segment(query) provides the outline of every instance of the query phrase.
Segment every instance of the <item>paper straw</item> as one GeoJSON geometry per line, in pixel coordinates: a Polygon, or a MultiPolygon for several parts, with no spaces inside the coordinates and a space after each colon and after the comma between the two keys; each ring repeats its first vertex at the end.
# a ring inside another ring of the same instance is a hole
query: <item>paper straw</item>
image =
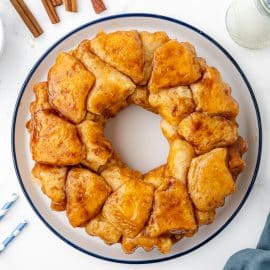
{"type": "Polygon", "coordinates": [[[0,210],[0,220],[2,219],[12,206],[16,200],[17,200],[18,196],[16,193],[12,193],[14,194],[11,194],[10,198],[3,206],[0,210]]]}
{"type": "Polygon", "coordinates": [[[19,235],[20,233],[24,228],[27,224],[27,221],[24,220],[24,221],[17,225],[17,227],[11,232],[10,236],[7,237],[0,245],[0,253],[5,250],[5,249],[11,242],[12,241],[16,238],[15,237],[19,235]]]}

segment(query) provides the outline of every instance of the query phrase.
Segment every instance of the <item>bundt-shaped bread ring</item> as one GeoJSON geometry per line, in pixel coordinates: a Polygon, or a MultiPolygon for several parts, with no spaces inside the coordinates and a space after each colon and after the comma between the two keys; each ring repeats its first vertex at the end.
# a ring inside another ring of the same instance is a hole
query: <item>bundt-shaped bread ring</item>
{"type": "Polygon", "coordinates": [[[51,201],[51,209],[58,211],[66,211],[68,220],[73,227],[84,227],[89,235],[100,237],[107,244],[121,243],[124,253],[133,253],[138,246],[148,252],[155,247],[163,253],[169,253],[173,243],[184,237],[192,237],[202,225],[214,222],[216,209],[224,204],[225,198],[236,190],[236,179],[245,166],[242,156],[247,150],[247,145],[244,139],[239,136],[236,118],[239,112],[238,103],[232,98],[230,86],[222,80],[222,76],[216,68],[208,66],[205,60],[197,56],[195,49],[190,43],[170,39],[165,32],[140,32],[133,30],[109,33],[101,32],[91,40],[84,40],[71,52],[61,52],[48,72],[47,82],[37,82],[34,87],[35,99],[30,106],[31,119],[27,122],[27,128],[30,134],[30,148],[35,165],[32,171],[33,180],[39,183],[43,192],[51,201]],[[134,104],[161,116],[161,129],[170,146],[167,162],[143,175],[138,171],[128,167],[114,151],[113,146],[104,135],[104,127],[107,120],[130,104],[134,104]]]}

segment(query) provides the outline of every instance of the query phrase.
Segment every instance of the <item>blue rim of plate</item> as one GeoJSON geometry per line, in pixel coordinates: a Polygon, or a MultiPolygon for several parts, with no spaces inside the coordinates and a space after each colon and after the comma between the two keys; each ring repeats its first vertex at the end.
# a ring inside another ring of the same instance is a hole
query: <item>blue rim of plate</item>
{"type": "Polygon", "coordinates": [[[49,48],[39,59],[30,71],[21,88],[17,99],[12,119],[11,140],[11,145],[13,161],[18,180],[21,187],[26,198],[37,215],[52,232],[69,245],[82,252],[100,259],[117,263],[136,264],[144,264],[155,263],[170,260],[187,254],[203,246],[224,230],[233,219],[243,206],[249,195],[254,185],[260,164],[262,149],[262,126],[260,113],[255,95],[251,86],[246,76],[236,61],[225,48],[220,45],[217,41],[204,32],[193,26],[180,20],[161,15],[142,13],[127,13],[125,14],[114,15],[92,21],[81,26],[70,32],[60,39],[49,48]],[[90,252],[78,246],[67,239],[54,229],[43,217],[36,208],[28,194],[25,188],[18,168],[15,145],[15,131],[17,115],[20,102],[26,87],[34,72],[47,55],[59,44],[67,38],[77,32],[87,27],[101,22],[125,17],[147,17],[160,19],[184,26],[196,32],[219,48],[224,54],[233,64],[240,74],[248,89],[253,102],[256,113],[258,124],[259,139],[257,160],[253,176],[247,191],[244,197],[235,211],[227,221],[215,232],[205,240],[193,247],[183,252],[179,252],[178,254],[157,259],[145,260],[127,260],[115,259],[90,252]]]}

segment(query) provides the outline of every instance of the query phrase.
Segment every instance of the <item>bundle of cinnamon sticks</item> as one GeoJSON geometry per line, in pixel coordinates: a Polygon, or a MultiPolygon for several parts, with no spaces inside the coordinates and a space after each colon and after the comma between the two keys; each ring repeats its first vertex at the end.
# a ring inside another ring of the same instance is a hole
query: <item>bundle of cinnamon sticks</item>
{"type": "MultiPolygon", "coordinates": [[[[31,32],[34,37],[36,37],[40,36],[43,32],[43,31],[38,22],[34,16],[31,11],[24,2],[24,0],[10,0],[10,1],[22,19],[25,24],[31,32]]],[[[42,3],[45,9],[52,24],[56,24],[56,23],[60,22],[59,16],[58,15],[56,11],[56,6],[60,6],[64,3],[66,12],[67,11],[72,12],[76,12],[78,11],[77,4],[77,0],[41,0],[42,3]]],[[[106,7],[102,0],[91,0],[91,2],[95,12],[98,14],[106,10],[106,7]]]]}

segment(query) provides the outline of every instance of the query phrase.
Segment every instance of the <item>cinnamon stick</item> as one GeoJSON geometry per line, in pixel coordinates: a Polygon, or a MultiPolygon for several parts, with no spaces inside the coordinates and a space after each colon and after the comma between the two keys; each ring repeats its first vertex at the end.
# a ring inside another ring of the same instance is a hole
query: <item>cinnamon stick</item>
{"type": "Polygon", "coordinates": [[[106,10],[106,7],[103,1],[101,0],[91,0],[93,8],[94,8],[95,12],[96,13],[98,14],[106,10]]]}
{"type": "Polygon", "coordinates": [[[77,0],[71,0],[72,12],[77,12],[77,0]]]}
{"type": "Polygon", "coordinates": [[[42,3],[49,17],[52,24],[56,24],[57,23],[60,21],[55,9],[55,8],[52,3],[51,0],[42,0],[42,3]]]}
{"type": "Polygon", "coordinates": [[[77,1],[75,0],[64,0],[65,8],[66,11],[75,12],[77,12],[77,1]]]}
{"type": "Polygon", "coordinates": [[[63,4],[63,1],[61,0],[51,0],[51,1],[54,7],[55,6],[59,6],[63,4]]]}
{"type": "Polygon", "coordinates": [[[70,11],[71,9],[71,5],[70,0],[64,0],[65,9],[66,11],[70,11]]]}
{"type": "Polygon", "coordinates": [[[39,36],[43,33],[43,31],[36,19],[23,0],[10,0],[11,3],[18,13],[25,24],[31,32],[34,37],[38,37],[39,36]]]}

